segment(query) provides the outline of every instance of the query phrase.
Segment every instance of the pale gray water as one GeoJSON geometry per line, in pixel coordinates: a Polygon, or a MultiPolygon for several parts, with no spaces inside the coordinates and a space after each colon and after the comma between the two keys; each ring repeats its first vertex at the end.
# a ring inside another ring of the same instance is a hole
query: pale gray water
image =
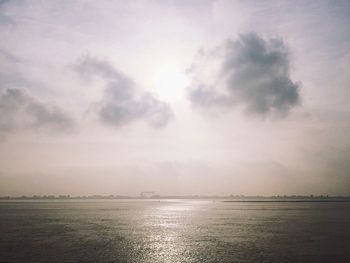
{"type": "Polygon", "coordinates": [[[226,203],[219,201],[167,200],[157,201],[148,200],[76,201],[68,201],[0,202],[0,262],[252,262],[350,262],[350,203],[226,203]]]}

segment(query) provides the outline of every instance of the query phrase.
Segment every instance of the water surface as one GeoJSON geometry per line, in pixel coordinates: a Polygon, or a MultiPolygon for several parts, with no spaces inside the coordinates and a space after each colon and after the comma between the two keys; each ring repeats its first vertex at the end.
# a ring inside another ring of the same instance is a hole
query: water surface
{"type": "Polygon", "coordinates": [[[350,203],[275,203],[231,203],[207,200],[124,200],[87,200],[81,201],[68,200],[64,201],[0,201],[0,262],[213,262],[350,262],[350,203]]]}

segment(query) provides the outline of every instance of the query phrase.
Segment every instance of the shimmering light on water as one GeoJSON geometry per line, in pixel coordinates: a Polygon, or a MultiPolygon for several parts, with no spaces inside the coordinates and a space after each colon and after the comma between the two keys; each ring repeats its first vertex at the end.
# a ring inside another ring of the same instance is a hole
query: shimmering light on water
{"type": "Polygon", "coordinates": [[[224,203],[220,201],[166,200],[159,202],[155,200],[116,200],[112,201],[15,202],[0,202],[0,262],[176,262],[350,262],[350,203],[224,203]]]}

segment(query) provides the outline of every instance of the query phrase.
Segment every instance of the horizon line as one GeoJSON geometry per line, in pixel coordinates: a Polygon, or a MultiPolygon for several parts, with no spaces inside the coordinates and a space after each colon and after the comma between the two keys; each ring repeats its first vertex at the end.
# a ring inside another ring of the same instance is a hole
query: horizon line
{"type": "Polygon", "coordinates": [[[76,199],[255,199],[306,199],[350,199],[350,195],[316,195],[312,194],[308,195],[231,195],[168,195],[153,195],[149,196],[137,195],[114,195],[109,195],[30,195],[12,196],[8,195],[4,196],[0,196],[0,200],[52,200],[57,199],[61,200],[76,199]]]}

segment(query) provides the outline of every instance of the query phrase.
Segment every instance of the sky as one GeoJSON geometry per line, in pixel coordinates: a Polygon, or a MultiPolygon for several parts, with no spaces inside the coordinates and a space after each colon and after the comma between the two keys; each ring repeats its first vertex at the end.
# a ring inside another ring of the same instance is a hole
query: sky
{"type": "Polygon", "coordinates": [[[152,191],[161,195],[283,195],[301,194],[350,195],[350,29],[350,1],[315,1],[154,0],[141,1],[74,0],[70,1],[16,0],[0,0],[0,196],[60,194],[83,195],[96,194],[137,195],[143,191],[152,191]]]}

